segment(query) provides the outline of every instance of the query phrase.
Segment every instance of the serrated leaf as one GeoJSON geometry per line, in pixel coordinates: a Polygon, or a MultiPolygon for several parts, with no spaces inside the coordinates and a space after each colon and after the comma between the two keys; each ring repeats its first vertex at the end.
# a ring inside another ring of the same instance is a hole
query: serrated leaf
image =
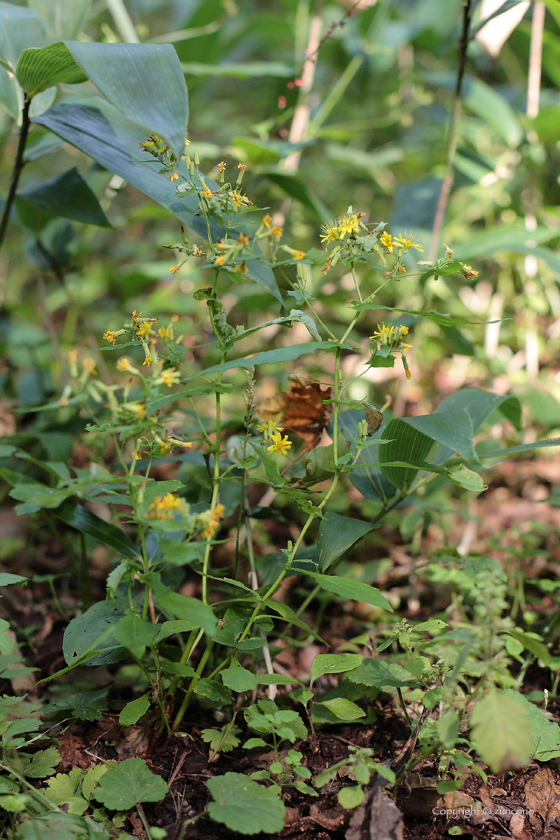
{"type": "Polygon", "coordinates": [[[311,665],[310,678],[310,685],[312,685],[317,679],[326,674],[333,674],[344,673],[355,669],[361,664],[363,657],[356,654],[342,653],[344,654],[320,654],[315,657],[311,665]]]}
{"type": "Polygon", "coordinates": [[[136,724],[139,719],[147,712],[150,706],[150,693],[147,693],[142,696],[126,704],[119,714],[119,723],[123,726],[130,726],[136,724]]]}
{"type": "Polygon", "coordinates": [[[50,747],[45,750],[35,753],[30,764],[24,770],[25,775],[32,778],[44,778],[50,776],[55,773],[55,768],[60,764],[62,759],[59,751],[54,747],[50,747]]]}
{"type": "Polygon", "coordinates": [[[495,774],[521,770],[531,760],[533,753],[531,733],[531,724],[522,705],[504,692],[492,687],[484,697],[477,702],[470,716],[471,736],[479,755],[495,774]]]}
{"type": "Polygon", "coordinates": [[[93,722],[102,719],[102,712],[108,708],[108,688],[101,688],[93,691],[83,692],[58,698],[45,705],[41,710],[43,717],[62,712],[66,715],[70,714],[77,719],[93,722]]]}
{"type": "Polygon", "coordinates": [[[9,573],[4,572],[0,574],[0,587],[16,584],[27,584],[28,578],[20,575],[9,573]]]}
{"type": "Polygon", "coordinates": [[[540,761],[546,761],[560,756],[560,726],[547,718],[542,710],[520,693],[511,689],[506,689],[503,694],[518,703],[523,709],[531,725],[531,734],[533,757],[540,761]]]}
{"type": "Polygon", "coordinates": [[[314,579],[321,588],[333,593],[344,599],[353,600],[384,609],[390,612],[394,611],[391,606],[383,594],[377,589],[361,581],[350,578],[345,578],[325,575],[301,569],[300,573],[305,574],[314,579]]]}
{"type": "Polygon", "coordinates": [[[233,749],[239,746],[240,741],[237,735],[241,732],[240,728],[234,725],[227,724],[219,730],[209,729],[201,730],[201,736],[204,742],[209,744],[210,750],[214,752],[218,750],[223,753],[229,752],[233,749]]]}
{"type": "Polygon", "coordinates": [[[215,821],[226,825],[229,829],[245,834],[257,834],[261,832],[271,834],[280,833],[284,827],[285,807],[279,795],[253,781],[243,774],[230,772],[208,780],[207,785],[214,800],[208,804],[208,812],[215,821]]]}
{"type": "Polygon", "coordinates": [[[83,814],[87,809],[88,803],[84,797],[80,795],[80,789],[84,771],[79,768],[74,768],[67,774],[60,773],[49,780],[44,794],[53,802],[57,805],[68,805],[68,812],[72,814],[79,815],[83,814]]]}
{"type": "Polygon", "coordinates": [[[161,777],[152,773],[141,758],[132,758],[123,761],[103,775],[94,793],[95,799],[111,810],[123,811],[132,808],[138,803],[147,802],[158,802],[165,798],[169,790],[168,785],[161,777]]]}
{"type": "Polygon", "coordinates": [[[365,712],[355,703],[343,697],[339,697],[321,701],[316,701],[315,705],[320,705],[324,706],[338,718],[342,720],[349,721],[358,719],[365,716],[365,712]]]}

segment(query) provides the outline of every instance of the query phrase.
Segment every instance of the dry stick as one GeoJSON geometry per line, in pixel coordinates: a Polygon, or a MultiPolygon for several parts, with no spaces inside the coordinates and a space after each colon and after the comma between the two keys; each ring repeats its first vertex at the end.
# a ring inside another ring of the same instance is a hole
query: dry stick
{"type": "Polygon", "coordinates": [[[10,213],[15,198],[20,176],[25,164],[24,157],[25,147],[30,125],[30,119],[29,115],[31,100],[26,93],[22,115],[22,124],[20,130],[18,146],[14,164],[9,192],[5,202],[4,209],[0,223],[0,249],[2,245],[5,237],[10,213]]]}
{"type": "Polygon", "coordinates": [[[427,257],[428,262],[435,262],[448,202],[453,182],[453,162],[457,146],[458,128],[462,105],[462,85],[466,66],[467,52],[469,40],[469,31],[471,19],[471,0],[464,0],[463,7],[463,25],[461,38],[459,44],[459,60],[453,109],[449,132],[446,171],[443,181],[436,211],[429,250],[427,257]]]}
{"type": "MultiPolygon", "coordinates": [[[[545,3],[541,0],[536,1],[533,8],[528,78],[526,114],[528,118],[535,119],[539,113],[541,76],[543,32],[546,12],[545,3]]],[[[536,326],[536,313],[528,306],[526,312],[526,328],[525,341],[526,369],[529,376],[537,376],[539,369],[539,353],[536,326]]],[[[538,268],[536,256],[529,254],[525,258],[525,272],[530,282],[536,277],[538,268]]],[[[532,212],[527,212],[525,216],[525,226],[528,231],[534,230],[538,223],[532,212]]],[[[532,204],[536,204],[535,195],[532,204]]],[[[530,139],[533,132],[529,132],[530,139]]]]}

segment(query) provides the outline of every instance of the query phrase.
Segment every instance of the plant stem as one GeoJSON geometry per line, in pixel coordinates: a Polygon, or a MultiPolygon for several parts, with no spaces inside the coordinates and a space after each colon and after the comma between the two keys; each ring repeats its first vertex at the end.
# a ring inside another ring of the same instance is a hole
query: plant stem
{"type": "Polygon", "coordinates": [[[194,691],[214,646],[214,641],[210,639],[203,654],[196,670],[196,676],[192,678],[191,682],[176,716],[171,729],[171,735],[175,734],[181,723],[188,707],[194,691]]]}
{"type": "Polygon", "coordinates": [[[22,115],[22,124],[20,130],[18,146],[14,163],[9,191],[6,199],[2,216],[0,223],[0,249],[2,245],[6,234],[9,217],[15,197],[21,173],[25,164],[24,157],[25,147],[30,125],[30,119],[29,114],[31,102],[26,93],[22,115]]]}
{"type": "Polygon", "coordinates": [[[448,202],[453,182],[453,162],[457,146],[458,128],[462,105],[462,85],[465,71],[469,39],[468,35],[471,21],[471,0],[463,0],[463,20],[462,33],[459,45],[459,60],[452,116],[449,130],[446,169],[438,201],[427,258],[428,262],[435,262],[448,202]]]}

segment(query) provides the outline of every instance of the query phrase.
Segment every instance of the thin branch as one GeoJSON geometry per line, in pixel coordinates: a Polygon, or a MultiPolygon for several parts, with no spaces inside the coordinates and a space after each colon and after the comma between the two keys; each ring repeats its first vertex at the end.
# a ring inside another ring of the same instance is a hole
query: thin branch
{"type": "Polygon", "coordinates": [[[533,10],[530,49],[527,102],[526,115],[533,120],[539,113],[539,109],[541,78],[542,51],[543,35],[546,8],[543,0],[538,0],[534,3],[533,10]]]}
{"type": "Polygon", "coordinates": [[[429,250],[427,257],[428,262],[435,262],[448,202],[453,182],[453,162],[457,146],[458,128],[462,105],[462,87],[466,67],[467,51],[469,40],[469,31],[471,19],[471,0],[464,0],[463,7],[463,20],[462,33],[459,45],[459,60],[452,116],[449,130],[446,171],[443,181],[436,211],[429,250]]]}
{"type": "Polygon", "coordinates": [[[17,151],[12,172],[11,182],[9,192],[5,202],[4,208],[0,224],[0,249],[4,240],[11,210],[15,197],[21,173],[25,164],[24,157],[25,147],[30,125],[30,119],[29,115],[31,100],[26,93],[22,115],[22,123],[20,131],[17,151]]]}

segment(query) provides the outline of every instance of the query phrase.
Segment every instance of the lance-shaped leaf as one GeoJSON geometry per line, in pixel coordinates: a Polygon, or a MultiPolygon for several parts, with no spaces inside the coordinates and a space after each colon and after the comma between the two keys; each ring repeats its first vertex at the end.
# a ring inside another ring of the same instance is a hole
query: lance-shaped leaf
{"type": "Polygon", "coordinates": [[[365,534],[372,530],[373,526],[366,522],[337,514],[333,512],[327,512],[321,521],[318,537],[317,556],[320,570],[324,572],[332,563],[365,534]]]}
{"type": "Polygon", "coordinates": [[[73,84],[85,82],[88,77],[74,59],[65,43],[59,42],[40,48],[33,48],[24,50],[19,59],[16,70],[16,78],[23,89],[32,97],[52,86],[59,84],[73,84]]]}
{"type": "Polygon", "coordinates": [[[16,198],[18,213],[26,225],[35,230],[35,224],[33,220],[37,215],[35,208],[42,210],[48,215],[40,219],[40,229],[44,226],[43,221],[51,219],[55,216],[102,227],[112,227],[91,188],[75,167],[38,184],[19,191],[16,198]],[[27,205],[33,205],[29,212],[32,218],[28,218],[27,205]]]}
{"type": "Polygon", "coordinates": [[[380,449],[379,456],[380,463],[387,466],[381,466],[383,474],[390,482],[401,490],[406,491],[410,488],[416,477],[422,463],[431,461],[439,445],[432,438],[400,419],[393,419],[384,431],[382,437],[389,442],[380,449]],[[394,461],[405,462],[411,464],[410,468],[390,466],[394,461]]]}

